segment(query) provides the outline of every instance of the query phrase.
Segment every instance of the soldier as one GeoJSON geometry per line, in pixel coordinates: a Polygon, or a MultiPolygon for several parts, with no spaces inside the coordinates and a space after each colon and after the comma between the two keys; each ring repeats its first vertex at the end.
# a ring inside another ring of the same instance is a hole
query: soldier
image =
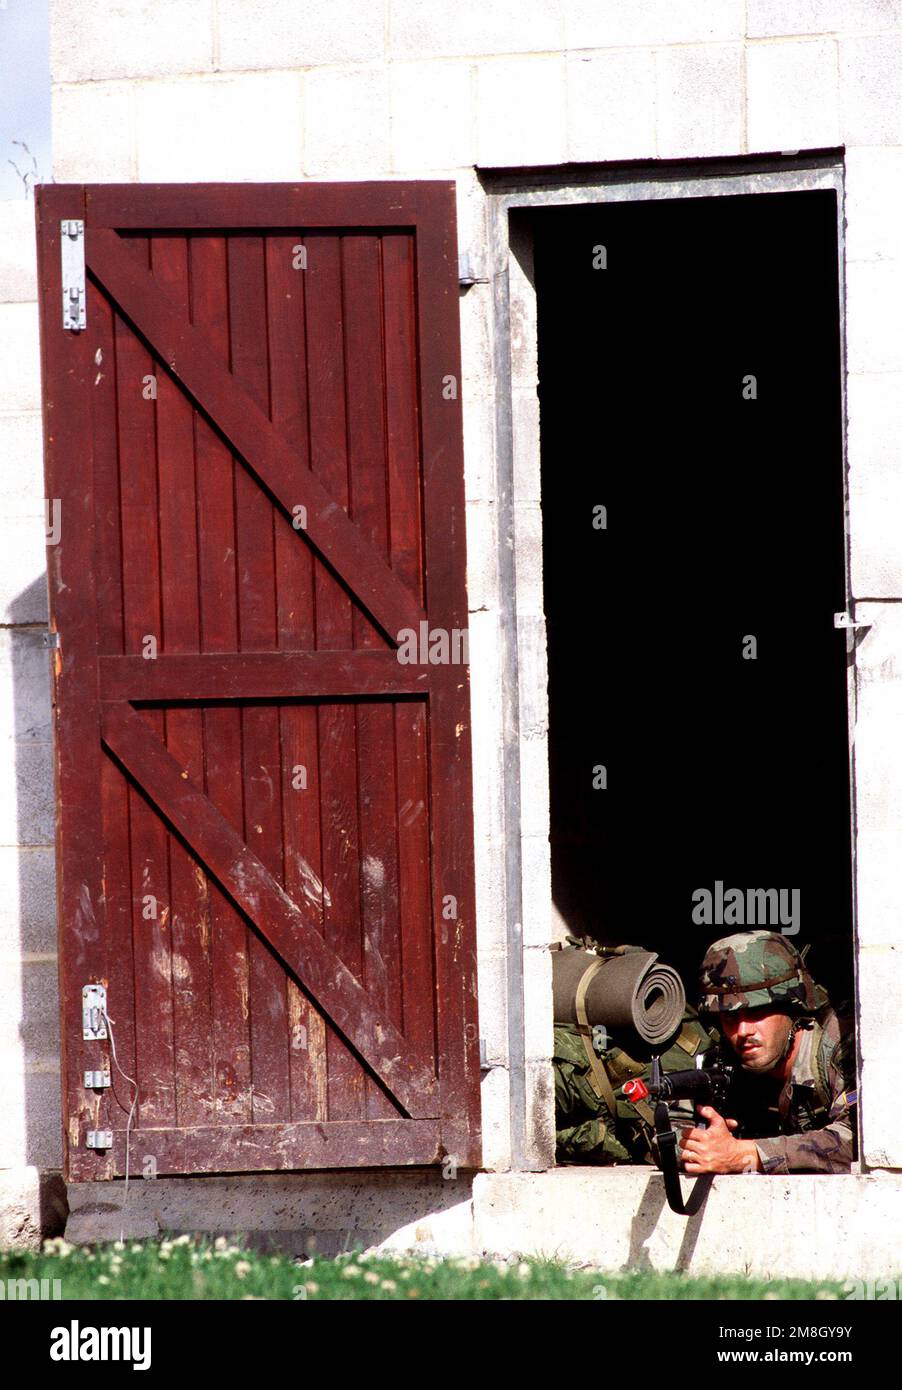
{"type": "Polygon", "coordinates": [[[846,1009],[834,1010],[825,991],[814,982],[798,950],[779,932],[752,929],[718,940],[710,946],[701,965],[701,1013],[713,1015],[740,1067],[730,1106],[741,1117],[744,1139],[735,1137],[738,1120],[724,1118],[711,1107],[700,1107],[699,1113],[709,1124],[708,1129],[692,1128],[680,1136],[681,1157],[687,1174],[751,1172],[776,1173],[806,1172],[849,1173],[854,1154],[857,1112],[853,1023],[846,1009]]]}

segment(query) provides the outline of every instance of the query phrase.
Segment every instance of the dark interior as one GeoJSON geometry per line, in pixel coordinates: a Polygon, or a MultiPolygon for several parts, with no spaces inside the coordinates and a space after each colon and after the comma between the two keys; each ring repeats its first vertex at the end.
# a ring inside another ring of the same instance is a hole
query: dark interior
{"type": "Polygon", "coordinates": [[[538,309],[545,596],[549,657],[552,882],[554,902],[573,933],[648,946],[682,971],[693,1003],[698,962],[708,942],[743,927],[693,922],[695,890],[768,888],[799,891],[797,947],[810,943],[809,965],[839,1002],[852,990],[850,821],[845,636],[832,619],[845,605],[836,202],[832,191],[586,205],[532,212],[538,309]],[[757,399],[743,399],[743,378],[757,377],[757,399]],[[593,528],[593,507],[607,508],[607,529],[593,528]],[[747,636],[757,639],[757,658],[742,658],[747,636]],[[607,789],[593,788],[599,765],[606,769],[607,789]],[[604,246],[608,268],[592,266],[604,246]]]}

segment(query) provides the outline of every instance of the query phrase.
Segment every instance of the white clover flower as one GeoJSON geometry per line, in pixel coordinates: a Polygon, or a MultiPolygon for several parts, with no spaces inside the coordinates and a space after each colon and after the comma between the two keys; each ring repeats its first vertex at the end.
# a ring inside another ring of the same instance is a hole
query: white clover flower
{"type": "Polygon", "coordinates": [[[124,1242],[120,1240],[118,1240],[113,1243],[112,1248],[115,1251],[122,1251],[126,1248],[124,1242]]]}
{"type": "Polygon", "coordinates": [[[373,1285],[378,1285],[380,1282],[380,1276],[373,1271],[369,1271],[364,1274],[364,1282],[373,1285]]]}
{"type": "Polygon", "coordinates": [[[305,1290],[309,1293],[315,1294],[319,1292],[319,1285],[314,1281],[310,1281],[304,1284],[305,1290]]]}
{"type": "Polygon", "coordinates": [[[105,1275],[98,1275],[98,1283],[106,1285],[110,1282],[109,1278],[105,1275]]]}
{"type": "Polygon", "coordinates": [[[531,1268],[529,1264],[524,1262],[520,1262],[517,1267],[517,1273],[521,1279],[525,1279],[531,1277],[531,1268]]]}
{"type": "Polygon", "coordinates": [[[190,1244],[192,1239],[191,1235],[187,1234],[183,1234],[179,1236],[172,1242],[174,1246],[181,1246],[190,1244]]]}
{"type": "Polygon", "coordinates": [[[227,1239],[223,1236],[218,1236],[214,1242],[214,1249],[218,1251],[223,1251],[227,1249],[228,1243],[227,1239]]]}
{"type": "Polygon", "coordinates": [[[251,1271],[252,1267],[248,1261],[244,1260],[239,1260],[234,1267],[234,1272],[238,1278],[243,1278],[251,1271]]]}
{"type": "Polygon", "coordinates": [[[386,1279],[381,1282],[380,1286],[383,1290],[390,1291],[394,1291],[397,1289],[397,1285],[392,1279],[386,1279]]]}
{"type": "Polygon", "coordinates": [[[343,1277],[348,1278],[358,1277],[363,1273],[357,1264],[349,1264],[342,1272],[343,1277]]]}

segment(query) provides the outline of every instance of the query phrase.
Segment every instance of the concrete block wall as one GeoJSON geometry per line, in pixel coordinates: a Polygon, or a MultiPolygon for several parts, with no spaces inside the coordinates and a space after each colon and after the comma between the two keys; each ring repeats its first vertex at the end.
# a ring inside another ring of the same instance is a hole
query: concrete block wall
{"type": "Polygon", "coordinates": [[[47,623],[44,487],[42,461],[36,271],[33,201],[24,199],[0,203],[0,593],[0,981],[0,1073],[3,1077],[4,1122],[0,1129],[0,1241],[36,1238],[44,1217],[39,1172],[60,1167],[59,1038],[54,861],[54,804],[48,652],[41,643],[47,623]]]}
{"type": "MultiPolygon", "coordinates": [[[[902,597],[899,442],[902,437],[902,193],[902,0],[491,0],[306,0],[123,0],[112,9],[96,0],[51,0],[54,176],[58,182],[452,177],[457,181],[461,250],[486,260],[486,202],[473,168],[655,158],[672,160],[845,146],[847,176],[847,343],[852,586],[875,620],[861,647],[855,756],[860,833],[858,890],[862,1051],[866,1086],[884,1094],[902,991],[899,861],[902,748],[897,664],[902,642],[895,606],[902,597]]],[[[499,534],[494,432],[495,376],[492,286],[477,284],[461,297],[474,742],[481,1021],[493,1067],[484,1080],[486,1163],[503,1168],[508,1161],[505,848],[521,828],[506,824],[501,779],[502,715],[498,661],[502,615],[497,553],[512,538],[499,534]]],[[[516,555],[523,798],[524,949],[530,1089],[545,1084],[551,1013],[540,949],[554,931],[548,897],[546,727],[538,485],[525,442],[539,427],[527,324],[518,354],[516,324],[513,381],[516,555]]],[[[16,468],[7,470],[0,597],[16,625],[45,621],[39,540],[15,520],[41,500],[34,289],[27,289],[30,240],[20,212],[4,238],[13,266],[0,269],[2,364],[0,430],[16,468]]],[[[21,784],[9,781],[1,852],[7,936],[24,933],[16,895],[27,861],[50,914],[47,725],[25,728],[6,715],[21,784]]],[[[868,1163],[902,1169],[902,1123],[893,1111],[865,1104],[868,1163]]],[[[10,634],[4,697],[14,711],[14,670],[40,685],[39,658],[18,628],[10,634]]],[[[52,952],[49,928],[29,889],[25,911],[40,951],[52,952]]],[[[3,1047],[25,1047],[9,1026],[22,995],[5,986],[3,1047]]],[[[53,1152],[22,1135],[0,1162],[53,1152]]],[[[547,1155],[548,1094],[542,1123],[532,1126],[534,1156],[547,1155]]],[[[55,1122],[55,1097],[43,1103],[48,1137],[55,1122]]],[[[53,970],[33,961],[18,970],[53,970]]]]}

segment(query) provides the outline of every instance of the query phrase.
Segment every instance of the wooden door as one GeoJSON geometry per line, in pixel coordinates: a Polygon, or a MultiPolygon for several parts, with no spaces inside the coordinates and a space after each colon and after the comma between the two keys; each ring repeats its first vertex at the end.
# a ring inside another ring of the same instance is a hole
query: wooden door
{"type": "Polygon", "coordinates": [[[60,541],[47,547],[55,695],[65,1175],[75,1182],[123,1175],[133,1077],[138,1093],[128,1144],[132,1174],[246,1171],[480,1161],[468,676],[466,604],[456,236],[453,183],[47,187],[37,193],[47,496],[60,504],[60,541]],[[61,221],[85,221],[86,328],[62,327],[61,221]],[[98,982],[106,987],[111,1038],[83,1037],[83,989],[98,982]],[[86,1086],[86,1074],[108,1067],[112,1086],[86,1086]]]}

